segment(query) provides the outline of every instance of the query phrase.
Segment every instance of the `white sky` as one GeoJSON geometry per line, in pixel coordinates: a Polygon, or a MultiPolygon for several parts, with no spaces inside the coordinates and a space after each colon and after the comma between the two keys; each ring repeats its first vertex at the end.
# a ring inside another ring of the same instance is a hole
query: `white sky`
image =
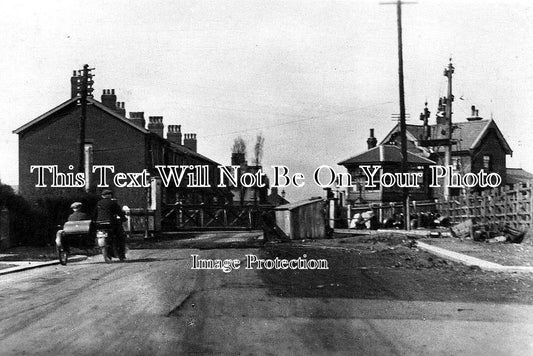
{"type": "MultiPolygon", "coordinates": [[[[4,114],[0,138],[0,180],[17,185],[17,138],[13,130],[69,98],[71,72],[87,63],[95,68],[95,97],[99,100],[102,89],[115,88],[119,101],[126,101],[126,111],[144,111],[146,116],[163,115],[165,124],[182,124],[182,131],[198,133],[198,151],[223,164],[229,164],[233,139],[240,134],[253,146],[256,134],[262,132],[266,138],[263,165],[285,165],[306,175],[307,187],[287,190],[290,201],[323,193],[312,183],[311,172],[324,163],[344,172],[336,163],[365,150],[369,129],[374,127],[379,141],[394,125],[390,115],[398,113],[396,6],[381,6],[378,1],[313,1],[309,0],[259,1],[183,1],[22,1],[0,2],[0,48],[0,105],[4,114]]],[[[514,152],[508,165],[533,171],[531,155],[533,124],[530,105],[533,101],[533,16],[530,1],[420,1],[403,7],[406,106],[412,124],[420,124],[418,117],[427,98],[433,116],[439,96],[446,93],[446,84],[442,72],[451,55],[456,69],[454,79],[454,121],[464,121],[475,103],[482,117],[495,119],[514,152]]]]}

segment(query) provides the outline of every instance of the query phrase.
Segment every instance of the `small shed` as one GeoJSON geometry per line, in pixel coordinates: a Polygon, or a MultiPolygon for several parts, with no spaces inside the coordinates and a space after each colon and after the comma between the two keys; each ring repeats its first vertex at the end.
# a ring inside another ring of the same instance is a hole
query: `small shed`
{"type": "Polygon", "coordinates": [[[325,217],[326,209],[326,201],[321,198],[314,198],[289,204],[282,205],[275,208],[276,224],[288,235],[290,239],[314,239],[325,238],[326,234],[326,221],[325,217]]]}

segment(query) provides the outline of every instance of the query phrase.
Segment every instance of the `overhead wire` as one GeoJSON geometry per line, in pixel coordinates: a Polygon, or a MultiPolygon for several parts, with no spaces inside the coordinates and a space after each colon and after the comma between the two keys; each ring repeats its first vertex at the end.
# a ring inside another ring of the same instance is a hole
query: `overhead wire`
{"type": "MultiPolygon", "coordinates": [[[[296,123],[329,118],[361,110],[376,106],[388,104],[393,103],[393,101],[380,102],[382,103],[373,104],[352,109],[340,112],[329,113],[322,115],[317,115],[309,117],[273,124],[252,128],[240,130],[217,134],[202,136],[206,138],[213,137],[217,137],[231,135],[253,131],[261,130],[276,127],[288,125],[296,123]]],[[[294,116],[298,117],[297,115],[294,116]]]]}

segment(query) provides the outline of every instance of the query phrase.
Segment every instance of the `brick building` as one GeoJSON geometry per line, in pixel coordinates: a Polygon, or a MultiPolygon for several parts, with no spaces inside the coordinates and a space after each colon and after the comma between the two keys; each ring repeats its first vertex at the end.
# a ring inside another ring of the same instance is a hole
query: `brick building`
{"type": "MultiPolygon", "coordinates": [[[[462,174],[471,173],[475,174],[483,169],[485,173],[493,172],[498,173],[502,178],[502,185],[506,185],[506,156],[512,154],[511,148],[494,120],[486,120],[480,117],[477,109],[472,106],[472,114],[465,121],[452,123],[452,144],[451,163],[455,171],[462,174]]],[[[407,131],[408,151],[430,159],[440,165],[444,165],[444,146],[447,136],[445,123],[441,122],[438,115],[436,124],[430,125],[406,125],[407,131]]],[[[385,137],[380,144],[394,144],[400,147],[400,128],[397,124],[385,137]]],[[[457,195],[461,193],[459,189],[451,189],[451,195],[457,195]]],[[[443,194],[442,189],[434,191],[437,197],[443,194]]]]}
{"type": "MultiPolygon", "coordinates": [[[[477,173],[483,169],[486,173],[498,173],[502,179],[502,187],[506,184],[509,171],[506,165],[506,156],[512,154],[512,150],[494,120],[485,120],[480,117],[476,109],[472,106],[472,115],[462,122],[454,122],[452,128],[452,144],[451,161],[454,171],[464,174],[469,173],[477,173]]],[[[409,171],[418,170],[427,171],[428,164],[444,165],[445,146],[448,141],[447,123],[438,115],[435,124],[428,124],[426,119],[423,125],[406,124],[406,130],[409,171]]],[[[347,168],[354,180],[361,179],[362,175],[358,167],[363,164],[368,165],[383,165],[383,172],[400,172],[401,156],[399,147],[401,146],[400,127],[398,123],[375,148],[377,141],[373,134],[373,128],[367,141],[369,150],[361,154],[339,163],[347,168]]],[[[375,189],[371,191],[355,187],[348,191],[348,201],[352,203],[367,202],[382,202],[401,201],[401,189],[375,189]]],[[[411,200],[424,200],[443,197],[444,187],[427,188],[427,178],[420,189],[410,191],[411,200]]],[[[463,193],[459,188],[450,189],[450,193],[453,197],[463,193]]],[[[430,111],[424,110],[429,115],[430,111]]],[[[426,171],[423,176],[428,176],[426,171]]]]}
{"type": "MultiPolygon", "coordinates": [[[[197,146],[196,134],[182,134],[180,125],[169,125],[166,139],[164,135],[163,116],[149,116],[147,124],[143,112],[131,112],[127,119],[124,102],[118,102],[114,90],[104,89],[100,102],[92,98],[88,98],[85,140],[86,165],[113,165],[116,172],[132,173],[147,170],[151,177],[158,176],[155,165],[208,165],[210,173],[211,186],[215,186],[218,172],[218,163],[196,152],[197,146]]],[[[48,196],[62,195],[67,196],[79,193],[82,188],[50,188],[51,174],[47,172],[47,187],[37,187],[37,172],[30,173],[30,166],[41,165],[57,165],[59,172],[75,174],[78,170],[79,144],[79,127],[81,111],[74,86],[76,73],[74,74],[70,99],[15,130],[19,137],[19,193],[32,202],[48,196]]],[[[220,201],[228,198],[229,192],[214,188],[171,187],[162,190],[163,202],[173,202],[177,200],[192,202],[220,201]]],[[[117,188],[111,180],[110,184],[120,202],[131,207],[145,207],[147,199],[147,188],[117,188]]],[[[96,176],[92,174],[89,189],[97,194],[101,188],[96,187],[96,176]]]]}

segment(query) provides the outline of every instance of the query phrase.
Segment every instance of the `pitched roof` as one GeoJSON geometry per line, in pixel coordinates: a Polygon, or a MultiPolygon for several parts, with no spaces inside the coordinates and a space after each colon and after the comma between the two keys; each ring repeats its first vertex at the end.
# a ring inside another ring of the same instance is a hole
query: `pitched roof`
{"type": "MultiPolygon", "coordinates": [[[[348,159],[337,163],[340,165],[349,165],[372,164],[389,162],[390,163],[401,163],[402,157],[400,148],[394,145],[380,145],[348,159]]],[[[408,156],[407,160],[409,164],[426,165],[433,165],[435,162],[407,151],[408,156]]]]}
{"type": "Polygon", "coordinates": [[[100,102],[94,99],[90,98],[88,98],[88,102],[92,103],[93,104],[97,107],[109,114],[124,122],[133,127],[146,134],[150,132],[150,131],[142,127],[137,125],[130,120],[128,119],[124,116],[119,114],[110,108],[106,106],[100,102]]]}
{"type": "MultiPolygon", "coordinates": [[[[488,120],[479,120],[453,123],[454,129],[452,133],[452,139],[458,143],[453,146],[455,151],[462,151],[476,148],[481,142],[486,133],[492,128],[493,128],[501,142],[506,154],[511,154],[512,150],[493,119],[488,120]]],[[[417,125],[407,124],[406,126],[408,139],[415,141],[422,141],[424,134],[424,125],[417,125]]],[[[440,128],[436,125],[429,125],[431,139],[445,139],[448,137],[437,130],[440,128]]],[[[399,124],[397,124],[385,137],[380,144],[388,143],[395,132],[399,132],[399,124]]]]}
{"type": "MultiPolygon", "coordinates": [[[[36,124],[45,120],[52,115],[57,112],[77,102],[78,98],[74,97],[64,102],[52,109],[18,128],[12,131],[13,133],[18,134],[23,132],[30,128],[36,124]]],[[[117,113],[109,108],[98,101],[89,97],[87,102],[111,115],[123,122],[131,126],[144,133],[149,133],[149,131],[141,127],[136,125],[125,117],[117,113]]]]}
{"type": "Polygon", "coordinates": [[[278,194],[278,190],[277,187],[272,187],[271,192],[272,193],[267,196],[267,202],[275,206],[289,204],[291,203],[282,196],[283,195],[278,194]]]}
{"type": "Polygon", "coordinates": [[[533,174],[524,170],[521,168],[506,168],[506,183],[509,184],[513,184],[522,182],[526,182],[533,181],[533,174]]]}
{"type": "MultiPolygon", "coordinates": [[[[77,102],[78,98],[74,97],[64,102],[20,127],[14,130],[12,133],[19,134],[29,129],[36,124],[45,120],[55,113],[77,102]]],[[[142,127],[137,125],[130,120],[104,105],[100,102],[92,98],[88,98],[88,103],[89,103],[110,115],[145,134],[150,134],[150,131],[142,127]]],[[[191,150],[186,147],[175,144],[167,140],[171,144],[172,148],[187,156],[194,157],[212,164],[220,165],[220,164],[196,152],[191,150]]],[[[162,140],[166,140],[159,136],[162,140]]]]}
{"type": "Polygon", "coordinates": [[[171,145],[172,148],[186,156],[194,157],[216,165],[220,165],[219,163],[212,160],[188,148],[184,146],[168,141],[171,145]]]}
{"type": "Polygon", "coordinates": [[[13,133],[18,134],[22,132],[53,114],[68,106],[73,103],[77,102],[77,98],[71,98],[45,113],[32,120],[25,124],[14,130],[13,129],[13,133]]]}

